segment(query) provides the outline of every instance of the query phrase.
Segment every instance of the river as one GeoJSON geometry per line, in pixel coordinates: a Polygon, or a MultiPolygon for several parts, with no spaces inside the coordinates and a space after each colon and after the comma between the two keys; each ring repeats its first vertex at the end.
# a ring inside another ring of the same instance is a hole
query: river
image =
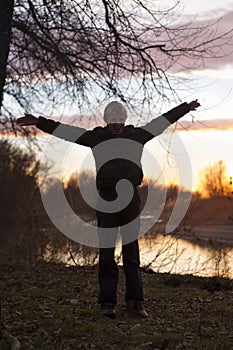
{"type": "MultiPolygon", "coordinates": [[[[154,272],[180,274],[190,274],[202,276],[219,276],[233,278],[233,226],[206,226],[197,227],[174,234],[168,234],[152,233],[142,236],[139,240],[141,262],[141,266],[153,270],[154,272]]],[[[93,255],[94,258],[90,257],[88,250],[89,248],[84,246],[84,254],[85,258],[76,256],[75,261],[79,264],[91,263],[97,263],[96,249],[93,255]]],[[[121,249],[120,245],[116,247],[116,260],[122,265],[121,249]]],[[[67,261],[68,255],[64,257],[63,262],[67,261]]],[[[90,254],[94,251],[90,249],[90,254]]]]}
{"type": "Polygon", "coordinates": [[[141,263],[142,266],[149,266],[154,272],[165,272],[183,274],[191,274],[203,276],[213,276],[215,275],[233,278],[233,241],[224,242],[219,240],[213,240],[196,238],[189,239],[181,236],[177,237],[174,235],[164,235],[158,234],[149,238],[143,237],[145,238],[140,239],[141,263]]]}

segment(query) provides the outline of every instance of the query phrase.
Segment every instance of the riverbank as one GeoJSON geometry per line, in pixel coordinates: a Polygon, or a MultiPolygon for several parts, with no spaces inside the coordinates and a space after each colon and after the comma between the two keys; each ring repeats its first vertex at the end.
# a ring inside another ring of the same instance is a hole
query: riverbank
{"type": "MultiPolygon", "coordinates": [[[[127,316],[124,307],[124,279],[123,270],[120,270],[120,277],[118,291],[117,317],[114,321],[101,317],[97,303],[97,267],[66,267],[60,264],[39,263],[32,267],[26,267],[22,265],[1,264],[1,279],[0,283],[2,311],[1,320],[11,334],[17,337],[23,350],[37,350],[116,349],[136,350],[143,349],[178,349],[207,350],[220,349],[229,350],[233,348],[233,281],[218,277],[211,278],[195,277],[191,275],[184,276],[165,274],[143,273],[143,278],[145,289],[145,306],[151,315],[149,319],[143,319],[127,316]]],[[[0,350],[9,349],[3,339],[0,343],[0,350]]]]}
{"type": "MultiPolygon", "coordinates": [[[[173,234],[178,237],[183,237],[191,240],[195,239],[208,240],[213,240],[232,243],[233,241],[233,197],[213,198],[197,198],[194,196],[184,217],[178,228],[171,234],[173,234]]],[[[176,201],[170,201],[165,206],[160,218],[162,222],[157,222],[150,231],[152,233],[166,233],[166,226],[171,216],[176,201]]]]}
{"type": "Polygon", "coordinates": [[[213,241],[228,243],[232,245],[233,243],[233,225],[197,225],[195,226],[185,226],[178,230],[178,232],[174,234],[178,239],[179,237],[193,240],[206,240],[210,242],[213,241]]]}

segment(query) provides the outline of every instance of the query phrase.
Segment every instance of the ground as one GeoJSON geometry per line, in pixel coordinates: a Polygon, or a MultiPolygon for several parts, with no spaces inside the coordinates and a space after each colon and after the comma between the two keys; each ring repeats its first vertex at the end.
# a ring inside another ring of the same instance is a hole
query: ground
{"type": "MultiPolygon", "coordinates": [[[[118,290],[117,318],[113,320],[107,319],[101,316],[97,302],[97,267],[66,267],[60,264],[38,263],[32,268],[5,262],[1,267],[1,285],[2,323],[7,327],[8,331],[19,339],[21,343],[21,349],[40,350],[113,349],[135,350],[144,349],[161,349],[214,350],[233,350],[233,281],[221,278],[205,278],[199,277],[149,273],[152,271],[143,272],[143,278],[145,289],[145,307],[150,314],[150,319],[142,319],[126,315],[124,304],[124,275],[121,269],[118,290]]],[[[8,345],[2,340],[0,344],[0,350],[8,349],[8,345]]]]}
{"type": "MultiPolygon", "coordinates": [[[[188,209],[184,217],[175,233],[179,236],[183,236],[192,239],[194,238],[224,240],[229,242],[233,242],[233,201],[232,197],[216,198],[197,198],[193,197],[191,201],[188,209]]],[[[156,223],[151,230],[152,233],[162,233],[166,231],[166,225],[172,213],[176,200],[172,200],[167,203],[160,217],[161,221],[156,223]]]]}
{"type": "Polygon", "coordinates": [[[228,225],[232,225],[232,235],[233,233],[233,197],[225,197],[223,198],[204,198],[196,199],[192,201],[187,213],[187,219],[190,223],[190,225],[228,225]]]}

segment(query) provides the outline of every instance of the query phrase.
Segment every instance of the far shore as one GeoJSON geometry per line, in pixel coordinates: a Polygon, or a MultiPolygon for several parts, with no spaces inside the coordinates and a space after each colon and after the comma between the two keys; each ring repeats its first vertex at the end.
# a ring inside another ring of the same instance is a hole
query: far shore
{"type": "Polygon", "coordinates": [[[212,240],[224,242],[229,242],[233,243],[233,225],[194,225],[196,226],[189,227],[185,227],[179,231],[176,235],[177,237],[181,236],[187,238],[192,238],[204,240],[212,240]]]}

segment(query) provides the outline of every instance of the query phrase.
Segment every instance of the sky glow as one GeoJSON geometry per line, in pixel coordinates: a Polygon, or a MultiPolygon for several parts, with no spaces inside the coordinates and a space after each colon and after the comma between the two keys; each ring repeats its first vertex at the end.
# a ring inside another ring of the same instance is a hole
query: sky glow
{"type": "MultiPolygon", "coordinates": [[[[216,58],[208,59],[204,66],[184,72],[176,73],[175,76],[187,79],[187,86],[173,86],[177,91],[182,101],[190,102],[195,99],[199,100],[201,106],[197,111],[190,113],[181,119],[177,129],[182,140],[187,148],[190,158],[193,170],[194,181],[193,190],[197,185],[199,171],[207,165],[215,163],[221,159],[226,164],[229,176],[233,175],[233,159],[232,155],[233,143],[233,37],[231,34],[231,40],[227,49],[227,54],[220,58],[216,58]]],[[[181,0],[178,8],[183,19],[188,21],[193,20],[194,26],[205,23],[211,20],[215,20],[221,17],[218,30],[222,33],[233,27],[233,0],[213,0],[209,1],[197,0],[181,0]]],[[[89,152],[86,148],[79,146],[75,146],[75,152],[68,156],[65,162],[65,173],[70,173],[74,171],[79,171],[82,167],[82,162],[89,152]]],[[[54,109],[45,102],[41,107],[41,114],[50,117],[50,110],[52,116],[65,116],[75,112],[75,107],[63,105],[58,108],[54,109]]],[[[165,163],[166,161],[166,152],[163,156],[156,146],[156,142],[151,141],[147,148],[154,154],[158,152],[158,158],[163,157],[165,163]]],[[[176,106],[171,104],[169,105],[164,104],[163,107],[158,106],[158,110],[154,112],[153,118],[176,106]]],[[[170,0],[161,0],[160,3],[161,8],[174,5],[176,1],[170,0]]],[[[168,163],[165,168],[172,181],[177,177],[168,163]]],[[[135,124],[135,117],[130,115],[129,122],[135,124]]],[[[91,125],[79,125],[83,127],[91,128],[95,126],[91,121],[91,125]]],[[[93,120],[99,124],[100,118],[93,120]]],[[[69,124],[69,118],[67,122],[64,117],[63,121],[69,124]]],[[[25,112],[31,113],[29,105],[29,110],[25,112]]],[[[55,148],[55,154],[59,150],[55,148]]]]}

